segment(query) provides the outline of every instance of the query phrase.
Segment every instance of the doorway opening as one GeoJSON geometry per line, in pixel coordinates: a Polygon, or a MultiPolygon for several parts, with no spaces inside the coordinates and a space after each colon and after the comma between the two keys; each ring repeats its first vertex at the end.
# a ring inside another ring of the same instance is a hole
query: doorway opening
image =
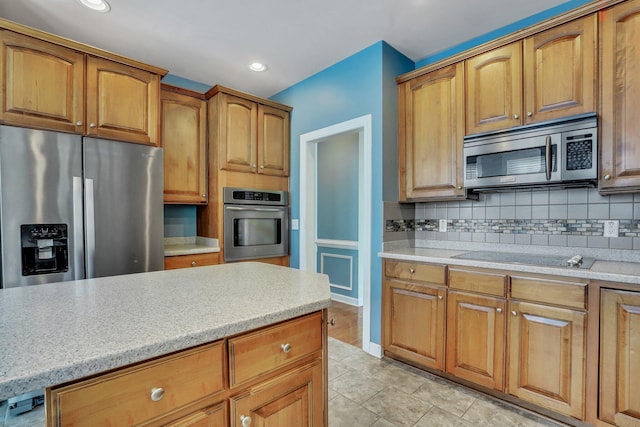
{"type": "MultiPolygon", "coordinates": [[[[361,349],[370,353],[371,289],[371,236],[372,148],[372,115],[366,115],[354,119],[307,133],[300,136],[300,264],[300,270],[318,271],[319,259],[318,245],[341,246],[346,250],[351,249],[357,251],[357,256],[351,258],[356,260],[354,277],[357,284],[357,296],[345,297],[334,293],[331,297],[354,304],[362,305],[362,338],[361,349]],[[324,242],[318,239],[318,145],[338,136],[352,134],[357,140],[357,239],[341,242],[324,242]]],[[[342,255],[342,260],[348,258],[342,255]]],[[[341,258],[338,254],[335,259],[341,258]]]]}

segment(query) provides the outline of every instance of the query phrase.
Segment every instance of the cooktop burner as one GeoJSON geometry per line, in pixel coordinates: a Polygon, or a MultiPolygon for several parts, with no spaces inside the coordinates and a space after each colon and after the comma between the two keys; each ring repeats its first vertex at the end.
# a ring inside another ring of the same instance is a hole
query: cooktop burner
{"type": "Polygon", "coordinates": [[[559,267],[589,269],[593,264],[596,259],[578,256],[572,257],[566,257],[558,255],[542,255],[519,253],[484,251],[472,251],[453,256],[452,258],[476,260],[494,262],[499,262],[523,264],[552,267],[559,267]],[[570,259],[574,262],[569,263],[570,259]]]}

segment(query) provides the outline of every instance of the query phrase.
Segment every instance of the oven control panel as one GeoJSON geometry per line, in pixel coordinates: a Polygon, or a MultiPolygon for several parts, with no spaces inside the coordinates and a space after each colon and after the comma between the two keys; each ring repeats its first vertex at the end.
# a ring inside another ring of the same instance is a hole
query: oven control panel
{"type": "Polygon", "coordinates": [[[286,206],[288,203],[288,193],[285,191],[274,191],[225,187],[223,190],[223,202],[226,204],[254,204],[267,205],[286,206]]]}

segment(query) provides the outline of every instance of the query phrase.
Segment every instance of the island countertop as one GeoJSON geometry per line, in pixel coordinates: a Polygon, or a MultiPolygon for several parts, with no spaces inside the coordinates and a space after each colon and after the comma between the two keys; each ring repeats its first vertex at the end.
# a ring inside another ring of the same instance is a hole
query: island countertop
{"type": "Polygon", "coordinates": [[[330,303],[329,281],[327,276],[262,263],[248,262],[214,266],[135,274],[5,289],[0,290],[0,346],[3,350],[0,359],[0,400],[141,361],[223,338],[326,308],[330,303]]]}

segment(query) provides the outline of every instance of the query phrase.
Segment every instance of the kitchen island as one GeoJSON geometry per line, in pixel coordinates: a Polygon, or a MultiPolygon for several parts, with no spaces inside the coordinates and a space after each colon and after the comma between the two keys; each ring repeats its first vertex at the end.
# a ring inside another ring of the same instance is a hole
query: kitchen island
{"type": "MultiPolygon", "coordinates": [[[[251,390],[254,385],[269,377],[269,369],[275,374],[284,374],[288,359],[308,361],[320,353],[324,407],[326,404],[326,331],[325,310],[330,304],[328,276],[260,263],[238,263],[192,269],[153,272],[0,290],[0,346],[3,350],[0,360],[0,401],[22,393],[71,382],[210,343],[221,343],[225,363],[227,339],[276,324],[283,330],[272,330],[274,336],[292,330],[286,323],[292,319],[305,319],[315,312],[320,343],[316,352],[314,347],[302,354],[283,347],[283,356],[274,356],[275,366],[233,383],[224,371],[224,390],[215,394],[225,398],[231,396],[230,388],[251,390]]],[[[235,356],[240,360],[242,344],[239,340],[235,356]]],[[[232,365],[233,374],[244,371],[232,365]]]]}

